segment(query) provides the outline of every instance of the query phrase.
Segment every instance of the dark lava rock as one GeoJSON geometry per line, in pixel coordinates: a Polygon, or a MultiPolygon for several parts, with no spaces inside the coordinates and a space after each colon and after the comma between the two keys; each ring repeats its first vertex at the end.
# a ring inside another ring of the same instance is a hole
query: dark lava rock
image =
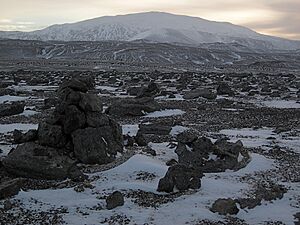
{"type": "Polygon", "coordinates": [[[220,95],[227,95],[232,96],[234,95],[234,91],[231,88],[227,83],[223,83],[219,84],[219,85],[217,89],[217,94],[220,95]]]}
{"type": "Polygon", "coordinates": [[[87,126],[90,127],[97,127],[108,126],[110,123],[111,119],[105,114],[97,112],[87,112],[86,114],[86,118],[87,126]]]}
{"type": "Polygon", "coordinates": [[[135,141],[138,145],[139,146],[146,146],[148,145],[148,141],[146,139],[144,134],[139,130],[137,133],[138,134],[134,137],[135,141]]]}
{"type": "Polygon", "coordinates": [[[22,179],[16,178],[18,179],[15,179],[3,182],[0,183],[0,200],[11,197],[18,194],[22,186],[22,179]]]}
{"type": "Polygon", "coordinates": [[[197,189],[201,187],[201,180],[200,180],[203,176],[202,172],[197,171],[194,169],[185,165],[181,164],[176,164],[178,165],[171,166],[164,177],[160,179],[157,191],[162,192],[169,192],[167,193],[173,192],[175,186],[178,190],[182,191],[190,189],[197,189]]]}
{"type": "Polygon", "coordinates": [[[152,82],[146,87],[141,88],[140,92],[138,93],[137,98],[152,97],[159,93],[160,91],[160,90],[157,84],[153,82],[152,82]]]}
{"type": "Polygon", "coordinates": [[[74,105],[70,105],[66,108],[65,113],[65,115],[63,123],[64,133],[67,134],[71,134],[72,132],[76,130],[84,127],[86,123],[86,118],[85,114],[81,111],[74,105]]]}
{"type": "Polygon", "coordinates": [[[64,80],[62,84],[61,84],[59,88],[59,92],[67,88],[69,88],[75,91],[86,92],[88,91],[90,87],[89,86],[84,80],[81,80],[77,78],[74,78],[70,80],[64,80]]]}
{"type": "Polygon", "coordinates": [[[81,93],[81,100],[79,102],[79,107],[85,112],[102,112],[102,103],[97,95],[87,93],[83,93],[82,95],[81,93]]]}
{"type": "Polygon", "coordinates": [[[201,97],[212,100],[212,99],[216,99],[217,95],[213,92],[211,90],[202,88],[203,89],[195,89],[190,91],[185,94],[184,94],[183,98],[186,99],[195,99],[201,97]]]}
{"type": "Polygon", "coordinates": [[[132,96],[137,96],[141,91],[143,87],[131,87],[127,89],[127,93],[132,96]]]}
{"type": "Polygon", "coordinates": [[[67,142],[65,134],[64,134],[61,126],[57,125],[52,125],[45,122],[43,122],[39,124],[38,131],[38,139],[40,144],[43,145],[56,148],[63,148],[66,144],[67,142]]]}
{"type": "Polygon", "coordinates": [[[227,199],[219,199],[214,202],[210,210],[215,213],[219,213],[221,215],[234,215],[238,213],[239,212],[239,208],[238,210],[236,203],[233,199],[229,198],[227,199]]]}
{"type": "Polygon", "coordinates": [[[107,114],[118,116],[142,116],[146,113],[157,111],[161,109],[160,105],[152,98],[147,97],[145,98],[126,99],[122,99],[117,101],[110,106],[106,111],[107,114]]]}
{"type": "Polygon", "coordinates": [[[5,200],[7,201],[4,201],[3,205],[3,209],[6,210],[11,210],[13,207],[13,205],[11,201],[9,200],[5,200]]]}
{"type": "Polygon", "coordinates": [[[175,151],[178,156],[179,162],[193,168],[199,169],[204,172],[222,172],[228,169],[237,170],[243,167],[247,164],[250,159],[248,152],[243,148],[243,144],[239,141],[235,143],[231,143],[224,139],[219,140],[213,144],[209,138],[203,137],[197,137],[192,131],[187,131],[177,136],[178,143],[177,147],[175,151]],[[239,158],[240,154],[242,157],[239,158]]]}
{"type": "Polygon", "coordinates": [[[119,206],[123,206],[124,204],[124,197],[122,193],[118,191],[116,191],[114,192],[106,198],[106,208],[109,210],[113,209],[119,206]]]}
{"type": "Polygon", "coordinates": [[[42,146],[32,142],[29,142],[24,144],[20,145],[14,150],[10,152],[6,158],[2,162],[5,169],[8,172],[18,176],[31,178],[44,179],[56,179],[60,180],[69,177],[73,177],[73,173],[77,173],[78,175],[82,175],[78,170],[74,164],[74,161],[69,158],[69,157],[61,155],[58,150],[53,148],[42,146]]]}
{"type": "Polygon", "coordinates": [[[296,221],[293,223],[296,225],[300,225],[300,212],[299,212],[295,214],[294,217],[296,221]]]}
{"type": "Polygon", "coordinates": [[[197,140],[198,136],[198,135],[195,131],[191,130],[187,130],[183,132],[179,134],[178,134],[176,138],[178,142],[185,144],[190,144],[195,141],[197,140]]]}
{"type": "Polygon", "coordinates": [[[111,162],[114,158],[117,152],[122,152],[123,148],[123,138],[120,130],[116,133],[110,126],[106,126],[98,128],[91,128],[79,129],[72,133],[72,138],[74,146],[74,152],[77,159],[84,163],[91,164],[103,164],[111,162]]]}
{"type": "Polygon", "coordinates": [[[167,167],[168,166],[173,166],[179,163],[176,161],[178,160],[172,159],[166,162],[167,167]]]}
{"type": "Polygon", "coordinates": [[[13,135],[14,143],[19,144],[27,142],[29,142],[37,140],[38,136],[38,134],[37,130],[34,130],[32,129],[28,131],[24,134],[20,131],[15,129],[13,132],[13,135]]]}
{"type": "Polygon", "coordinates": [[[23,112],[24,112],[24,108],[25,104],[22,102],[14,102],[10,104],[0,104],[0,117],[10,116],[19,114],[23,112]]]}
{"type": "Polygon", "coordinates": [[[50,107],[55,107],[58,103],[58,98],[56,97],[51,97],[44,99],[44,108],[47,109],[52,108],[50,107]]]}
{"type": "Polygon", "coordinates": [[[156,156],[156,151],[153,149],[149,147],[148,147],[144,149],[143,148],[143,152],[147,153],[153,156],[156,156]]]}

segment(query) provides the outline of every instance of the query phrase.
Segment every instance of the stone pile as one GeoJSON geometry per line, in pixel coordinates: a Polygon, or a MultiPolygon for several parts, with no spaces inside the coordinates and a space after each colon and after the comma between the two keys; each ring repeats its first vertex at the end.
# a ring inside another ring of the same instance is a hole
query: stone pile
{"type": "Polygon", "coordinates": [[[25,134],[15,131],[14,135],[16,143],[21,143],[16,149],[11,151],[7,157],[2,162],[5,169],[9,172],[18,176],[34,178],[49,179],[64,179],[68,177],[75,179],[83,176],[75,165],[78,162],[89,164],[105,164],[113,161],[117,153],[123,151],[123,140],[121,127],[107,115],[102,113],[102,105],[99,98],[95,95],[89,92],[92,86],[89,80],[72,78],[74,79],[64,81],[58,91],[58,103],[52,115],[44,121],[40,123],[37,132],[31,131],[25,134]]]}

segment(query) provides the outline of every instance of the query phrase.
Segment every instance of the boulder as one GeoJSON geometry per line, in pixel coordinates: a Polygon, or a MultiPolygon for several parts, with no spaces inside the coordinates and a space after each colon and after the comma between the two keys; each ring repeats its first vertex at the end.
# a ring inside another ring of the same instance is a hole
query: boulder
{"type": "Polygon", "coordinates": [[[66,145],[67,141],[66,137],[61,126],[57,125],[52,125],[45,122],[43,122],[39,124],[38,131],[38,139],[40,144],[43,145],[56,148],[62,148],[66,145]]]}
{"type": "Polygon", "coordinates": [[[146,113],[157,111],[161,109],[160,105],[154,100],[154,99],[146,97],[148,98],[128,99],[122,99],[117,101],[110,106],[106,111],[106,113],[110,115],[121,116],[142,116],[146,113]]]}
{"type": "Polygon", "coordinates": [[[24,112],[24,108],[25,104],[22,102],[13,102],[9,104],[0,104],[0,117],[10,116],[19,114],[24,112]]]}
{"type": "Polygon", "coordinates": [[[236,203],[233,199],[229,198],[227,199],[219,199],[214,202],[210,210],[215,213],[219,213],[221,215],[234,215],[238,213],[239,212],[239,208],[238,210],[236,203]]]}
{"type": "Polygon", "coordinates": [[[56,149],[48,147],[42,146],[32,142],[28,142],[20,145],[14,150],[10,152],[6,158],[2,162],[5,170],[17,176],[30,178],[43,179],[49,179],[60,180],[68,178],[77,178],[83,174],[76,168],[73,160],[68,157],[63,155],[56,149]]]}
{"type": "Polygon", "coordinates": [[[124,204],[124,197],[122,193],[118,191],[116,191],[114,192],[106,198],[106,208],[109,210],[113,209],[119,206],[123,206],[124,204]]]}
{"type": "Polygon", "coordinates": [[[182,164],[176,164],[176,165],[169,167],[169,168],[166,174],[163,178],[161,178],[159,182],[157,191],[162,192],[169,192],[167,193],[173,192],[175,186],[180,191],[191,189],[197,189],[201,187],[201,180],[200,180],[203,176],[202,172],[196,170],[192,168],[182,164]]]}
{"type": "Polygon", "coordinates": [[[20,131],[15,129],[13,132],[13,135],[14,143],[18,144],[22,143],[29,142],[37,140],[38,134],[37,130],[34,130],[32,129],[28,131],[24,134],[20,131]]]}
{"type": "Polygon", "coordinates": [[[0,200],[8,198],[18,194],[22,186],[22,179],[16,178],[18,179],[15,179],[3,182],[0,183],[0,200]]]}

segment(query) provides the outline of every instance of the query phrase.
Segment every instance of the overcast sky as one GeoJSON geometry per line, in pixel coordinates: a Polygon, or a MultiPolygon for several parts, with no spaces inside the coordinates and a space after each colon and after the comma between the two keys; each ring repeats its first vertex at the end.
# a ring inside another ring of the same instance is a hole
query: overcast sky
{"type": "Polygon", "coordinates": [[[300,40],[300,0],[0,0],[0,30],[15,30],[28,31],[43,28],[50,25],[78,21],[108,15],[114,15],[150,11],[160,11],[195,16],[216,21],[224,21],[246,26],[261,33],[284,37],[287,38],[300,40]]]}

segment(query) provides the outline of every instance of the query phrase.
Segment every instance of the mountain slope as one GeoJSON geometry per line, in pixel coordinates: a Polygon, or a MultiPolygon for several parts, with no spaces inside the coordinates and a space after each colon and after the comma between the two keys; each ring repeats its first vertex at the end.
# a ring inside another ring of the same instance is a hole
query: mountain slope
{"type": "Polygon", "coordinates": [[[215,22],[193,17],[177,15],[159,12],[150,12],[116,16],[107,16],[70,24],[54,25],[41,30],[30,32],[0,32],[0,38],[22,39],[29,40],[45,40],[76,41],[101,41],[108,40],[123,41],[146,40],[151,42],[170,43],[177,43],[182,44],[197,45],[201,43],[213,43],[217,42],[228,43],[237,42],[252,48],[273,50],[278,49],[294,50],[300,48],[300,42],[294,41],[263,35],[244,27],[224,22],[215,22]]]}

